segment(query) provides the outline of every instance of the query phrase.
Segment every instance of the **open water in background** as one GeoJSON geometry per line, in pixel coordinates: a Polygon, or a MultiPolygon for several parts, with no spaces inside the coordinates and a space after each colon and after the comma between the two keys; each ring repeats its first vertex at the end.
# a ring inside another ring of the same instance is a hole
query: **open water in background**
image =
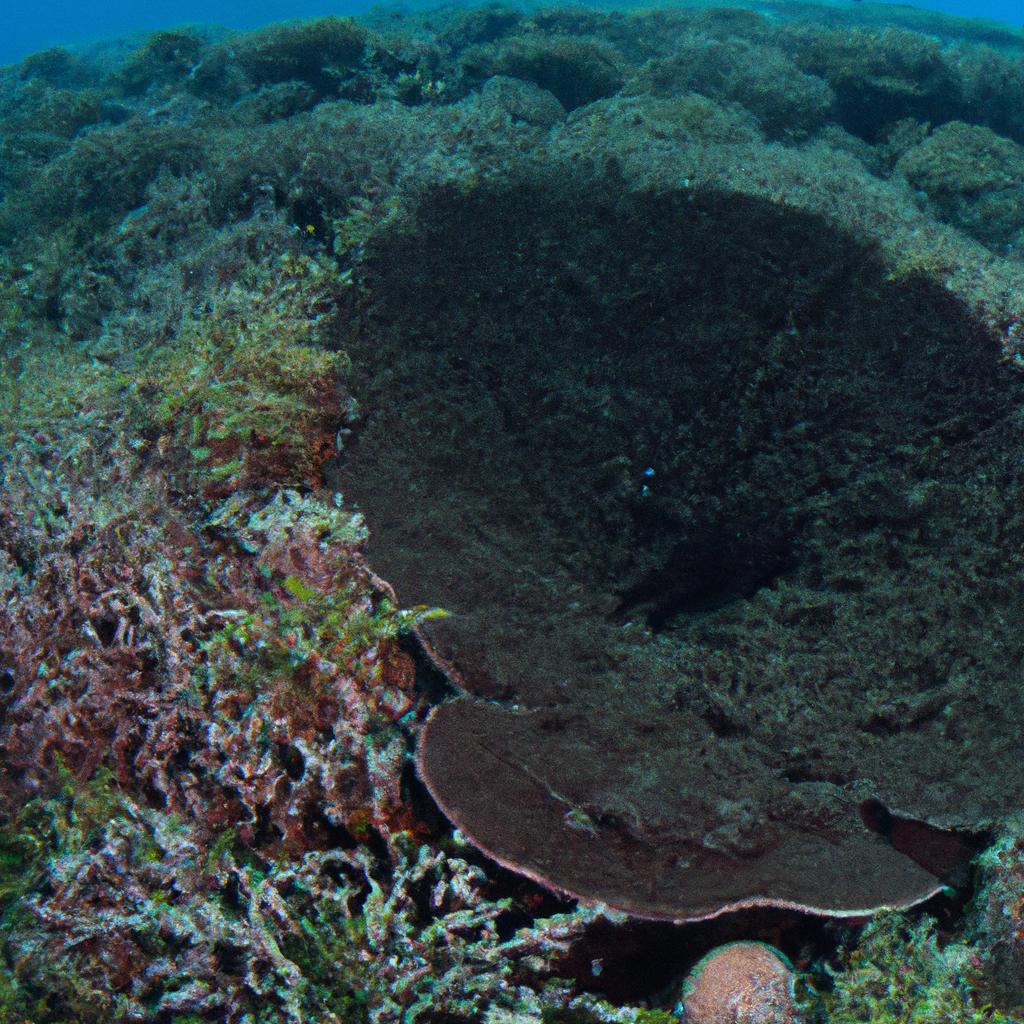
{"type": "MultiPolygon", "coordinates": [[[[0,64],[11,63],[32,52],[57,44],[74,44],[188,23],[220,24],[233,28],[252,28],[268,22],[333,14],[350,15],[363,13],[375,0],[248,0],[107,0],[0,0],[0,64]]],[[[911,5],[963,16],[994,19],[1019,27],[1024,26],[1024,0],[931,0],[911,5]]],[[[437,4],[417,1],[400,6],[433,6],[437,4]]],[[[856,0],[830,0],[835,5],[853,4],[856,0]]],[[[731,6],[736,0],[722,0],[731,6]]]]}

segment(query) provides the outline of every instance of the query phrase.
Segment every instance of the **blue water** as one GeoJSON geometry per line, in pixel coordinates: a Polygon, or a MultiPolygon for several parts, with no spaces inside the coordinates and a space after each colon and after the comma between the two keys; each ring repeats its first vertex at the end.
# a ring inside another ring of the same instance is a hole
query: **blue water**
{"type": "MultiPolygon", "coordinates": [[[[358,14],[370,7],[370,0],[334,0],[174,0],[90,0],[3,0],[0,10],[0,64],[9,63],[27,54],[55,44],[71,44],[185,23],[216,23],[235,28],[250,28],[272,21],[330,14],[358,14]]],[[[910,5],[971,17],[980,17],[1003,21],[1017,27],[1024,25],[1024,0],[931,0],[910,5]]]]}
{"type": "Polygon", "coordinates": [[[0,64],[9,63],[30,53],[52,45],[76,43],[188,23],[219,24],[234,28],[248,28],[283,19],[313,17],[328,14],[358,14],[366,10],[371,3],[357,0],[233,0],[108,0],[0,0],[0,64]]]}

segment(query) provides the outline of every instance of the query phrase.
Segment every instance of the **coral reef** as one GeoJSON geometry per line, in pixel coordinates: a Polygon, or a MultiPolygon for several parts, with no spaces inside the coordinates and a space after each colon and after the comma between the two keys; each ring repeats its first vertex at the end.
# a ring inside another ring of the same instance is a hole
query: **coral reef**
{"type": "MultiPolygon", "coordinates": [[[[418,745],[420,775],[451,818],[493,857],[563,890],[653,918],[699,918],[733,906],[769,902],[851,914],[912,903],[939,890],[941,882],[867,828],[860,807],[869,799],[944,828],[977,828],[1016,806],[1023,783],[1011,770],[992,776],[973,754],[1006,738],[990,729],[991,714],[1019,721],[1019,690],[1003,654],[1017,643],[1008,624],[992,644],[1000,614],[971,615],[1012,592],[1016,544],[970,582],[960,568],[1019,522],[1005,491],[978,501],[978,465],[997,479],[1013,479],[1012,457],[1002,445],[1019,399],[1019,381],[983,323],[927,278],[897,279],[878,253],[813,215],[705,185],[624,193],[578,171],[512,190],[482,184],[466,196],[428,192],[412,218],[367,244],[363,281],[374,298],[372,335],[349,346],[370,414],[337,479],[369,517],[369,561],[406,602],[439,604],[453,613],[423,630],[429,646],[464,694],[434,711],[418,745]],[[460,223],[459,249],[434,265],[452,224],[460,223]],[[986,711],[971,696],[980,676],[994,700],[986,711]],[[401,418],[385,405],[387,395],[401,396],[401,418]],[[966,650],[975,651],[973,669],[955,667],[966,650]],[[737,378],[753,382],[741,399],[733,389],[737,378]],[[966,802],[948,796],[953,774],[966,802]],[[918,626],[896,626],[913,608],[918,626]],[[446,438],[462,438],[457,460],[446,438]],[[381,348],[386,323],[394,347],[381,348]]],[[[579,115],[572,134],[581,151],[597,147],[579,115]]]]}
{"type": "Polygon", "coordinates": [[[994,1002],[1019,1018],[1024,1012],[1024,839],[1019,816],[1008,823],[1002,834],[978,859],[979,883],[968,919],[970,936],[975,944],[977,962],[974,966],[981,989],[994,1002]]]}
{"type": "Polygon", "coordinates": [[[1011,754],[1019,731],[1020,401],[1024,300],[1019,253],[1024,38],[1012,31],[906,10],[764,2],[759,12],[731,9],[381,10],[359,21],[330,17],[242,34],[199,28],[37,55],[0,72],[0,1018],[6,1024],[351,1022],[355,1024],[667,1024],[685,969],[730,938],[767,938],[802,966],[807,1020],[981,1021],[1019,1010],[1021,851],[1012,831],[983,856],[974,906],[952,925],[886,918],[859,931],[770,910],[678,929],[669,922],[756,903],[846,914],[911,903],[965,878],[972,837],[1003,829],[1022,792],[1011,754]],[[626,984],[625,950],[658,970],[626,984]]]}
{"type": "Polygon", "coordinates": [[[914,925],[896,915],[885,915],[867,925],[855,946],[843,952],[839,969],[832,972],[832,979],[813,995],[806,1010],[816,1019],[841,1024],[867,1021],[890,1022],[981,1024],[985,1021],[1008,1022],[1012,1019],[979,1000],[975,987],[980,965],[978,950],[963,942],[939,941],[934,920],[926,918],[914,925]]]}
{"type": "Polygon", "coordinates": [[[19,901],[16,936],[9,944],[20,1002],[42,1018],[150,1020],[169,1014],[216,1014],[221,1020],[340,1021],[421,1021],[439,1000],[461,1019],[471,1019],[486,1006],[516,1003],[515,974],[545,969],[583,929],[587,917],[551,918],[502,942],[494,930],[510,901],[488,899],[486,872],[458,857],[420,845],[407,833],[396,833],[387,840],[389,875],[379,879],[380,858],[363,846],[310,851],[298,858],[268,862],[252,854],[231,829],[204,845],[175,816],[136,805],[101,780],[77,791],[69,782],[56,797],[31,803],[18,817],[21,828],[38,820],[51,847],[35,850],[33,890],[45,885],[46,896],[32,895],[19,901]]]}
{"type": "Polygon", "coordinates": [[[938,207],[943,218],[983,242],[1017,248],[1024,223],[1024,214],[1017,199],[1024,179],[1024,147],[983,127],[955,121],[941,126],[926,139],[903,153],[896,165],[912,185],[926,194],[938,207]]]}

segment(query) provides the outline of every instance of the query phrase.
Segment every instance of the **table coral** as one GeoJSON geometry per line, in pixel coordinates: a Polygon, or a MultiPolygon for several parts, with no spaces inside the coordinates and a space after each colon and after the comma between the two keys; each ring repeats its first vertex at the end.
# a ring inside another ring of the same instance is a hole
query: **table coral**
{"type": "MultiPolygon", "coordinates": [[[[986,769],[1024,713],[1008,650],[1022,650],[1012,627],[1022,525],[1013,494],[1012,438],[1024,390],[997,339],[975,312],[929,278],[896,279],[880,253],[827,218],[707,184],[620,191],[578,172],[515,189],[482,185],[466,195],[425,189],[413,214],[369,241],[363,273],[375,329],[352,341],[369,414],[334,479],[368,518],[368,561],[406,603],[437,603],[452,614],[421,629],[426,645],[453,682],[457,698],[434,709],[417,745],[419,775],[455,824],[499,862],[565,892],[639,915],[681,921],[765,903],[845,916],[911,905],[940,891],[943,882],[872,826],[871,801],[945,829],[979,828],[1015,807],[1024,793],[1024,775],[986,769]]],[[[597,145],[577,118],[572,145],[597,145]]]]}

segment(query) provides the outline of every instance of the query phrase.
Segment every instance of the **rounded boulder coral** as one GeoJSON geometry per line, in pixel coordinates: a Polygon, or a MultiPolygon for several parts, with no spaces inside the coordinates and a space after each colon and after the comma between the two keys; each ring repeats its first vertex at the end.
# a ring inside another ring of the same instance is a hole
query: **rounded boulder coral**
{"type": "Polygon", "coordinates": [[[794,1001],[792,968],[784,956],[768,944],[756,942],[735,942],[714,949],[695,966],[685,981],[682,996],[682,1016],[685,1024],[797,1024],[794,1001]]]}

